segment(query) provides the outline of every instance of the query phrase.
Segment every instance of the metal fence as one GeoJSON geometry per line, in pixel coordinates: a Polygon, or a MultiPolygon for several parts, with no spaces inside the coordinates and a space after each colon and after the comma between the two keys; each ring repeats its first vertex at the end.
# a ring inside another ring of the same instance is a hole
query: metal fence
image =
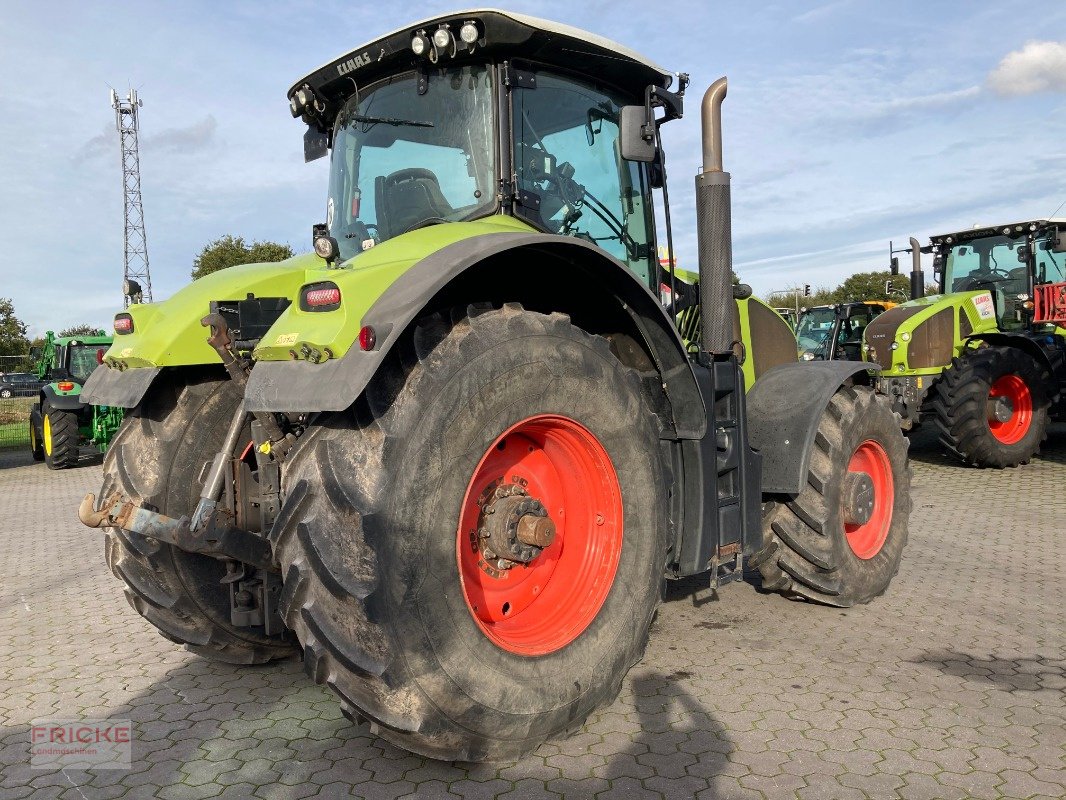
{"type": "Polygon", "coordinates": [[[29,447],[30,430],[29,425],[29,415],[37,394],[36,383],[24,384],[16,377],[33,372],[33,362],[29,355],[0,356],[0,448],[29,447]]]}

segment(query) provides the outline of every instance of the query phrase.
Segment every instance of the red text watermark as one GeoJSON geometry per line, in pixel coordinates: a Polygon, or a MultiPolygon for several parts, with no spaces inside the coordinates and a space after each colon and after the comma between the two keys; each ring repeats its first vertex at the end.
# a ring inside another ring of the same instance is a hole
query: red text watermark
{"type": "Polygon", "coordinates": [[[30,764],[32,768],[87,769],[130,769],[133,731],[131,720],[100,720],[46,719],[34,721],[29,729],[30,741],[30,764]]]}

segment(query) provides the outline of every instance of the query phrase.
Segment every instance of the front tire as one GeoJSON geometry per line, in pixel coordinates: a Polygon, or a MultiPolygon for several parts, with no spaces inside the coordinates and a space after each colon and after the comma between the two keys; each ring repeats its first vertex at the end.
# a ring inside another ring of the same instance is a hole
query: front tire
{"type": "Polygon", "coordinates": [[[612,356],[605,341],[577,329],[562,314],[542,315],[507,306],[449,324],[439,315],[426,319],[379,373],[352,412],[334,415],[304,436],[286,469],[284,507],[271,535],[285,574],[281,610],[303,645],[308,673],[340,694],[346,714],[369,719],[375,732],[405,749],[438,759],[477,761],[518,757],[550,737],[581,725],[591,711],[613,700],[627,671],[641,658],[661,592],[667,547],[666,486],[654,418],[643,400],[638,378],[612,356]],[[490,502],[502,512],[535,499],[556,525],[556,537],[527,564],[503,568],[479,546],[490,502]]]}
{"type": "MultiPolygon", "coordinates": [[[[200,470],[214,456],[241,396],[230,381],[200,377],[182,381],[163,375],[139,407],[126,416],[104,459],[104,481],[98,496],[100,503],[117,489],[142,506],[173,517],[192,514],[198,502],[200,470]]],[[[130,605],[169,639],[208,659],[231,663],[261,663],[290,656],[296,651],[292,641],[263,634],[263,627],[239,627],[231,624],[229,589],[219,582],[227,575],[224,561],[191,552],[115,527],[106,531],[105,554],[108,566],[125,585],[125,592],[130,605]]]]}
{"type": "Polygon", "coordinates": [[[48,468],[54,470],[65,469],[76,465],[79,457],[79,423],[77,414],[55,409],[46,404],[43,409],[42,436],[42,445],[45,463],[48,468]]]}
{"type": "Polygon", "coordinates": [[[764,549],[752,559],[762,575],[764,588],[838,607],[866,603],[885,592],[898,571],[907,536],[910,507],[910,470],[907,460],[908,443],[887,403],[867,387],[843,387],[833,396],[820,421],[811,455],[806,484],[797,496],[774,496],[764,503],[764,549]]]}
{"type": "Polygon", "coordinates": [[[44,448],[41,436],[42,420],[39,404],[34,404],[31,411],[29,421],[30,449],[33,460],[37,462],[43,461],[45,457],[44,448]]]}
{"type": "Polygon", "coordinates": [[[1050,380],[1045,370],[1028,354],[1016,348],[991,346],[967,350],[954,360],[937,383],[933,407],[941,442],[951,454],[968,464],[980,467],[1005,468],[1027,463],[1036,455],[1047,434],[1050,401],[1047,388],[1050,380]]]}

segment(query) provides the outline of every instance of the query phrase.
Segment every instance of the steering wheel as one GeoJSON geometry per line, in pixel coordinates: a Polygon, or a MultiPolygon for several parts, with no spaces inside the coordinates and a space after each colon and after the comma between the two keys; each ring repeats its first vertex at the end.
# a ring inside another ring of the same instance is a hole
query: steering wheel
{"type": "Polygon", "coordinates": [[[957,291],[970,291],[975,290],[980,286],[986,285],[995,290],[997,283],[1010,280],[1010,275],[1005,271],[998,268],[993,268],[989,272],[978,275],[972,275],[967,278],[965,283],[957,291]]]}

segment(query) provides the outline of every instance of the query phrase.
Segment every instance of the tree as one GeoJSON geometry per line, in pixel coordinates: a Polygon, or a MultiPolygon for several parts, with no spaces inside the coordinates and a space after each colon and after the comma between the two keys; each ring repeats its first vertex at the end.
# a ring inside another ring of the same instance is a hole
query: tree
{"type": "Polygon", "coordinates": [[[23,355],[28,351],[29,342],[26,337],[27,327],[15,314],[13,303],[9,298],[0,298],[0,356],[23,355]]]}
{"type": "Polygon", "coordinates": [[[266,241],[247,244],[241,236],[225,235],[205,246],[194,260],[191,275],[194,280],[226,268],[242,264],[276,262],[292,257],[294,253],[289,245],[266,241]]]}
{"type": "Polygon", "coordinates": [[[898,302],[908,299],[910,282],[908,275],[892,275],[888,270],[859,273],[849,276],[833,293],[831,302],[841,303],[871,300],[888,300],[898,302]],[[889,279],[894,292],[886,292],[886,283],[889,279]]]}
{"type": "Polygon", "coordinates": [[[62,329],[58,335],[62,337],[89,336],[99,335],[101,331],[99,327],[83,323],[62,329]]]}
{"type": "MultiPolygon", "coordinates": [[[[834,291],[824,287],[817,287],[808,297],[799,292],[799,304],[800,308],[829,304],[833,302],[834,291]]],[[[796,308],[796,294],[792,292],[770,294],[766,302],[773,307],[796,308]]]]}

